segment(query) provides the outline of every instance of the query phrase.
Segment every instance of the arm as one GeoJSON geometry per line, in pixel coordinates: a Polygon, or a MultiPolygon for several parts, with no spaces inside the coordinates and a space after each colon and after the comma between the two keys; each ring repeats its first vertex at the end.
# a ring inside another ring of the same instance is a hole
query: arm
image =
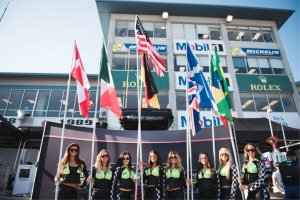
{"type": "Polygon", "coordinates": [[[259,188],[263,185],[265,177],[265,163],[263,161],[259,161],[257,166],[258,168],[258,179],[252,183],[248,185],[248,187],[249,191],[253,191],[257,189],[258,188],[259,188]]]}
{"type": "Polygon", "coordinates": [[[81,186],[81,188],[84,188],[86,186],[87,180],[89,176],[85,162],[83,165],[83,169],[82,170],[84,171],[82,171],[84,175],[84,180],[81,186]]]}
{"type": "Polygon", "coordinates": [[[231,172],[230,170],[232,179],[231,191],[230,195],[231,199],[236,199],[237,188],[238,184],[238,173],[237,169],[235,165],[232,165],[231,168],[231,172]]]}
{"type": "Polygon", "coordinates": [[[164,197],[164,173],[162,168],[160,166],[159,174],[159,178],[158,189],[160,193],[160,199],[163,199],[164,197]]]}

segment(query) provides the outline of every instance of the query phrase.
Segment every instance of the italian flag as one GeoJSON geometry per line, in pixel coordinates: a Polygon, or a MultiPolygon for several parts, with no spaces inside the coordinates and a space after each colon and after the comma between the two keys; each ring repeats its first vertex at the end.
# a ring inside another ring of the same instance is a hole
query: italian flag
{"type": "Polygon", "coordinates": [[[106,51],[104,44],[103,43],[102,52],[102,57],[100,67],[101,67],[100,71],[101,87],[100,107],[109,109],[109,110],[113,112],[118,119],[121,119],[121,112],[117,99],[116,91],[114,85],[112,77],[111,72],[108,66],[108,61],[106,51]]]}

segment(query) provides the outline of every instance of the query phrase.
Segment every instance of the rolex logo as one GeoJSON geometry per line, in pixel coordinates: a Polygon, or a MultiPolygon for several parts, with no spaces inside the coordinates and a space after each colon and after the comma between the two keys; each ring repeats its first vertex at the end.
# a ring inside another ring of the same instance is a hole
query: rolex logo
{"type": "Polygon", "coordinates": [[[258,77],[262,83],[267,83],[267,77],[265,76],[260,76],[258,77]]]}

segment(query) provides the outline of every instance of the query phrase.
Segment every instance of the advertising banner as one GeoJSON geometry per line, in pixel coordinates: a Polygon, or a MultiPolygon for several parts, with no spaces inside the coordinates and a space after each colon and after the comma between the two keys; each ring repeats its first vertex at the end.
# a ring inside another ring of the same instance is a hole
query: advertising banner
{"type": "Polygon", "coordinates": [[[193,52],[197,55],[207,55],[211,52],[212,53],[214,48],[217,48],[218,54],[221,55],[226,55],[226,51],[225,46],[223,41],[217,40],[191,40],[175,39],[173,42],[173,48],[174,54],[186,54],[186,47],[187,41],[191,47],[193,52]]]}
{"type": "MultiPolygon", "coordinates": [[[[113,52],[116,53],[120,53],[124,52],[124,53],[129,51],[131,52],[135,52],[136,50],[136,44],[130,43],[116,43],[114,44],[113,45],[113,52]]],[[[155,47],[158,53],[167,53],[167,45],[160,45],[154,44],[153,46],[155,47]]]]}
{"type": "MultiPolygon", "coordinates": [[[[47,122],[45,130],[40,155],[39,163],[35,181],[32,199],[54,199],[55,191],[54,177],[56,173],[59,160],[59,154],[62,130],[62,124],[47,122]]],[[[157,150],[161,156],[163,162],[167,161],[168,152],[172,150],[178,152],[182,159],[184,168],[186,169],[186,130],[178,130],[176,131],[142,131],[143,163],[147,162],[149,151],[153,149],[157,150]]],[[[133,130],[129,131],[110,130],[102,129],[96,129],[96,136],[94,157],[93,164],[98,153],[102,149],[107,149],[110,155],[110,159],[112,163],[115,163],[120,153],[124,151],[129,151],[132,156],[132,162],[136,163],[137,135],[137,131],[133,130]]],[[[92,138],[92,128],[87,128],[70,126],[66,126],[63,147],[63,152],[70,143],[77,143],[80,147],[80,157],[85,160],[88,169],[90,171],[92,138]]],[[[202,129],[200,134],[192,137],[192,161],[193,167],[196,171],[198,158],[200,152],[207,152],[209,155],[211,160],[213,161],[211,132],[211,128],[206,129],[202,129]]],[[[230,149],[230,139],[228,129],[223,126],[215,127],[216,143],[216,151],[218,152],[221,147],[226,147],[230,149]]],[[[87,199],[88,191],[83,191],[79,193],[80,199],[87,199]]]]}
{"type": "Polygon", "coordinates": [[[251,48],[246,48],[234,47],[236,48],[231,48],[231,55],[234,56],[268,56],[281,57],[281,54],[279,49],[269,49],[251,48]]]}

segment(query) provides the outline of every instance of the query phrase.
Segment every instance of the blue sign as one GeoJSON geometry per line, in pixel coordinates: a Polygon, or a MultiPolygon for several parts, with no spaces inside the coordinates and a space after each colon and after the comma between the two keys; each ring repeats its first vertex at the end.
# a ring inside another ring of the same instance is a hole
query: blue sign
{"type": "Polygon", "coordinates": [[[281,55],[280,50],[278,49],[269,49],[251,48],[245,48],[235,47],[237,48],[232,48],[231,51],[232,56],[265,56],[273,56],[280,57],[281,55]]]}
{"type": "MultiPolygon", "coordinates": [[[[117,43],[113,45],[113,52],[128,52],[129,49],[131,53],[136,51],[136,44],[130,43],[117,43]]],[[[158,53],[167,53],[167,45],[153,45],[156,49],[158,53]]]]}

